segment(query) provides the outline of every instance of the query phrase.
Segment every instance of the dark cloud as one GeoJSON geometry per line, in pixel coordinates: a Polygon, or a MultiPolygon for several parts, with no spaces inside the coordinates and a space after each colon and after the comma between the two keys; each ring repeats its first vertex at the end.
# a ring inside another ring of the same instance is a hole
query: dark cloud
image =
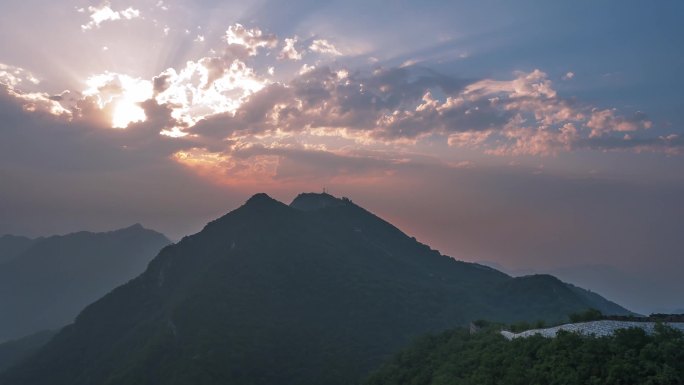
{"type": "Polygon", "coordinates": [[[160,75],[153,78],[153,89],[155,93],[155,95],[163,92],[167,90],[171,84],[170,83],[170,75],[166,73],[164,73],[160,75]]]}

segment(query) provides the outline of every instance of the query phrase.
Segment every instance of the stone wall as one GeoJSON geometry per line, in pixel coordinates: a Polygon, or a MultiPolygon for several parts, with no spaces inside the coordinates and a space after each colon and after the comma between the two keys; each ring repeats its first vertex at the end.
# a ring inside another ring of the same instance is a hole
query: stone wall
{"type": "MultiPolygon", "coordinates": [[[[554,338],[559,330],[573,332],[585,335],[606,336],[614,334],[616,330],[630,328],[643,328],[648,334],[653,333],[656,323],[652,322],[618,321],[612,320],[602,320],[587,322],[566,324],[548,328],[540,329],[533,329],[518,333],[514,333],[507,331],[501,331],[502,336],[510,340],[516,338],[523,338],[538,335],[549,338],[554,338]]],[[[663,324],[678,330],[684,331],[684,322],[665,322],[663,324]]]]}

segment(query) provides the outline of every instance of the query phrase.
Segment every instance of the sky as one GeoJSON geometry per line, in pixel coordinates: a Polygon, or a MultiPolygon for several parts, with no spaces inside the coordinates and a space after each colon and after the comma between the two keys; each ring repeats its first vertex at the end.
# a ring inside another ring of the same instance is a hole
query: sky
{"type": "Polygon", "coordinates": [[[235,208],[256,192],[264,192],[287,203],[300,192],[326,189],[337,196],[346,196],[444,253],[463,260],[485,262],[511,272],[554,272],[581,280],[638,311],[682,309],[684,259],[684,98],[683,3],[679,1],[381,1],[172,1],[85,1],[5,0],[0,19],[0,233],[34,236],[85,230],[107,230],[139,222],[177,239],[200,230],[205,223],[235,208]],[[582,271],[604,271],[591,283],[582,271]]]}

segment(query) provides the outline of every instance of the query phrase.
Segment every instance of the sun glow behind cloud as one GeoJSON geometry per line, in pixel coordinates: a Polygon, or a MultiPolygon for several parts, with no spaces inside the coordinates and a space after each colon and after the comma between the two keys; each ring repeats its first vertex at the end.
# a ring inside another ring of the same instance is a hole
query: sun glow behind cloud
{"type": "Polygon", "coordinates": [[[217,57],[209,57],[194,61],[189,61],[179,72],[171,68],[166,70],[154,79],[156,93],[155,100],[160,104],[167,104],[173,107],[172,117],[183,125],[178,130],[193,126],[199,121],[209,116],[224,113],[234,113],[249,96],[263,89],[265,85],[269,83],[267,79],[257,75],[256,71],[241,61],[236,59],[232,61],[217,57]]]}
{"type": "Polygon", "coordinates": [[[150,81],[123,74],[108,72],[89,77],[86,81],[86,90],[82,92],[83,97],[94,99],[97,106],[110,117],[111,126],[115,128],[125,128],[132,123],[146,121],[145,111],[140,104],[148,100],[154,100],[160,105],[170,106],[172,117],[178,124],[161,131],[162,134],[177,137],[187,135],[182,132],[208,117],[225,113],[233,113],[253,94],[258,92],[272,82],[270,73],[267,69],[265,75],[258,74],[256,70],[241,60],[215,56],[187,62],[182,69],[168,68],[150,81]]]}
{"type": "Polygon", "coordinates": [[[551,77],[543,71],[515,72],[507,79],[464,80],[434,72],[409,60],[400,66],[355,67],[344,62],[346,50],[338,50],[331,41],[314,36],[308,38],[277,36],[257,28],[234,24],[222,33],[218,44],[179,65],[142,77],[119,71],[91,75],[85,82],[85,91],[72,93],[70,100],[42,98],[73,109],[75,118],[119,128],[138,127],[135,123],[147,122],[144,129],[170,149],[169,158],[215,180],[236,183],[240,180],[281,180],[299,174],[282,170],[298,170],[302,175],[322,173],[309,163],[329,164],[342,175],[377,173],[376,167],[391,170],[404,163],[395,161],[409,153],[419,153],[445,165],[462,163],[464,150],[480,156],[554,155],[579,149],[659,151],[679,152],[681,139],[676,134],[662,138],[640,138],[639,134],[653,125],[642,112],[627,118],[614,109],[603,109],[564,98],[555,88],[551,77]],[[368,154],[372,151],[385,151],[391,161],[379,162],[368,154]],[[349,148],[362,148],[366,153],[349,153],[349,148]],[[437,153],[429,147],[439,143],[437,153]]]}
{"type": "Polygon", "coordinates": [[[146,116],[144,110],[139,104],[153,97],[153,91],[152,82],[122,74],[110,73],[105,73],[92,76],[87,79],[86,83],[88,87],[83,93],[84,96],[94,98],[101,109],[109,112],[111,116],[111,124],[113,128],[126,128],[130,124],[134,122],[141,122],[146,120],[146,116]]]}
{"type": "MultiPolygon", "coordinates": [[[[188,136],[187,130],[203,120],[216,115],[234,114],[248,98],[278,80],[285,84],[298,75],[297,71],[288,69],[279,53],[286,47],[289,40],[293,45],[297,37],[281,39],[274,34],[253,26],[248,27],[235,23],[225,28],[218,45],[207,46],[208,50],[181,64],[170,67],[149,77],[140,75],[140,68],[127,71],[117,65],[103,72],[95,72],[86,78],[82,87],[72,87],[69,98],[53,99],[55,105],[64,107],[64,111],[75,111],[75,118],[84,118],[116,128],[126,128],[133,123],[144,122],[148,118],[142,104],[150,99],[170,109],[175,123],[159,129],[161,134],[174,137],[188,136]],[[277,67],[278,77],[274,76],[277,67]]],[[[102,23],[142,18],[142,13],[150,11],[142,7],[142,11],[131,7],[114,8],[109,1],[100,5],[77,9],[78,13],[87,14],[91,21],[79,27],[84,31],[88,30],[92,36],[107,36],[108,30],[99,28],[102,23]]],[[[338,52],[334,45],[327,40],[319,39],[309,45],[303,43],[292,55],[300,60],[305,53],[311,68],[318,64],[325,63],[325,56],[338,52]]]]}
{"type": "MultiPolygon", "coordinates": [[[[101,197],[101,208],[125,198],[119,214],[134,202],[148,214],[154,208],[191,206],[193,211],[210,201],[201,188],[217,192],[218,208],[236,191],[318,190],[322,186],[357,190],[359,197],[377,193],[379,203],[386,201],[385,189],[401,195],[400,183],[406,183],[405,201],[416,186],[434,186],[426,191],[460,191],[459,199],[441,202],[482,202],[499,190],[502,199],[475,208],[495,219],[499,230],[517,227],[519,211],[510,210],[510,222],[499,220],[502,211],[516,206],[514,196],[522,189],[537,201],[561,193],[553,180],[547,189],[532,186],[527,179],[493,176],[497,187],[478,178],[495,167],[515,173],[571,176],[588,182],[557,200],[560,216],[598,181],[633,178],[682,181],[681,163],[684,152],[684,118],[677,104],[681,89],[681,52],[671,49],[674,36],[682,35],[672,0],[646,7],[615,1],[588,6],[592,18],[568,5],[509,4],[505,1],[483,8],[476,2],[405,3],[406,7],[367,6],[359,16],[357,2],[326,2],[324,6],[303,2],[285,2],[70,0],[63,2],[4,1],[0,18],[0,78],[1,185],[8,218],[20,207],[42,207],[38,192],[47,191],[45,209],[27,211],[26,219],[72,200],[79,209],[87,192],[101,197]],[[585,33],[569,34],[580,20],[585,33]],[[471,195],[462,192],[479,183],[482,188],[471,195]],[[635,32],[634,25],[651,26],[647,33],[635,32]],[[472,184],[460,177],[472,172],[472,184]]],[[[566,225],[545,232],[557,215],[545,214],[540,233],[552,240],[576,227],[574,210],[566,225]]],[[[473,225],[470,204],[458,225],[473,229],[472,237],[489,231],[488,226],[473,225]]],[[[654,195],[653,213],[671,214],[674,201],[654,195]]],[[[644,202],[644,198],[610,199],[608,193],[587,211],[593,217],[600,202],[644,202]]],[[[658,236],[644,253],[655,256],[662,238],[658,236]]],[[[640,236],[623,237],[627,232],[614,230],[616,244],[640,236]]],[[[651,212],[620,211],[652,221],[651,212]]],[[[492,244],[510,244],[510,238],[495,239],[492,244]]],[[[667,235],[670,227],[652,226],[667,235]]],[[[627,214],[620,222],[632,226],[627,214]]],[[[625,197],[619,187],[614,196],[625,197]]]]}

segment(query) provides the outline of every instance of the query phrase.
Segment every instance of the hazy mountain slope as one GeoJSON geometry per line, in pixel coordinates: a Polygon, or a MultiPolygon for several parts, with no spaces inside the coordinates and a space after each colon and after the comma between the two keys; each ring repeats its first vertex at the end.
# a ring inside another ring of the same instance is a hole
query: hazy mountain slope
{"type": "Polygon", "coordinates": [[[681,291],[677,282],[669,279],[660,279],[638,271],[628,271],[616,267],[603,265],[578,265],[552,269],[548,272],[563,280],[604,295],[622,304],[628,304],[630,309],[644,314],[663,312],[676,313],[676,308],[671,305],[681,303],[681,291]]]}
{"type": "MultiPolygon", "coordinates": [[[[624,308],[616,303],[607,299],[596,293],[574,285],[569,283],[564,283],[577,294],[584,298],[587,303],[591,304],[593,308],[600,310],[603,314],[621,314],[624,308]]],[[[632,314],[637,315],[637,312],[632,314]]]]}
{"type": "Polygon", "coordinates": [[[55,335],[57,331],[47,330],[48,331],[43,331],[21,338],[5,342],[0,345],[0,372],[18,363],[40,349],[55,335]]]}
{"type": "Polygon", "coordinates": [[[5,235],[0,236],[0,264],[4,263],[13,259],[29,248],[36,240],[21,236],[5,235]]]}
{"type": "MultiPolygon", "coordinates": [[[[587,307],[599,310],[604,314],[625,315],[633,313],[595,293],[561,281],[554,276],[543,274],[538,274],[529,276],[517,277],[507,281],[498,287],[495,296],[492,300],[509,316],[508,320],[512,321],[511,316],[515,316],[522,308],[525,312],[536,314],[539,320],[551,320],[562,321],[557,315],[565,315],[575,312],[577,308],[587,307]],[[529,302],[527,307],[520,307],[520,302],[527,298],[529,302]]],[[[505,316],[498,319],[506,319],[505,316]]]]}
{"type": "Polygon", "coordinates": [[[120,287],[84,310],[73,325],[66,327],[34,357],[0,376],[0,384],[26,385],[33,384],[69,385],[90,384],[345,384],[357,382],[389,355],[421,333],[443,330],[479,318],[506,321],[548,319],[563,319],[566,312],[585,309],[590,306],[564,285],[546,279],[516,280],[494,269],[446,257],[409,237],[390,224],[348,201],[315,194],[299,196],[290,207],[259,193],[241,207],[211,223],[200,232],[162,250],[140,277],[120,287]],[[564,289],[559,298],[547,292],[564,289]]]}
{"type": "Polygon", "coordinates": [[[117,286],[140,274],[149,262],[169,240],[161,234],[136,225],[124,229],[103,233],[80,232],[66,235],[49,237],[37,241],[20,255],[0,266],[0,341],[24,336],[40,330],[59,328],[73,321],[76,315],[88,304],[99,298],[117,286]]]}
{"type": "Polygon", "coordinates": [[[613,266],[597,264],[588,265],[584,264],[542,269],[537,268],[507,269],[496,263],[482,261],[482,263],[507,273],[512,276],[520,276],[534,274],[550,274],[564,281],[591,291],[619,303],[633,311],[644,314],[657,313],[680,313],[674,304],[681,303],[678,287],[678,283],[671,280],[656,279],[640,272],[629,271],[613,266]]]}

